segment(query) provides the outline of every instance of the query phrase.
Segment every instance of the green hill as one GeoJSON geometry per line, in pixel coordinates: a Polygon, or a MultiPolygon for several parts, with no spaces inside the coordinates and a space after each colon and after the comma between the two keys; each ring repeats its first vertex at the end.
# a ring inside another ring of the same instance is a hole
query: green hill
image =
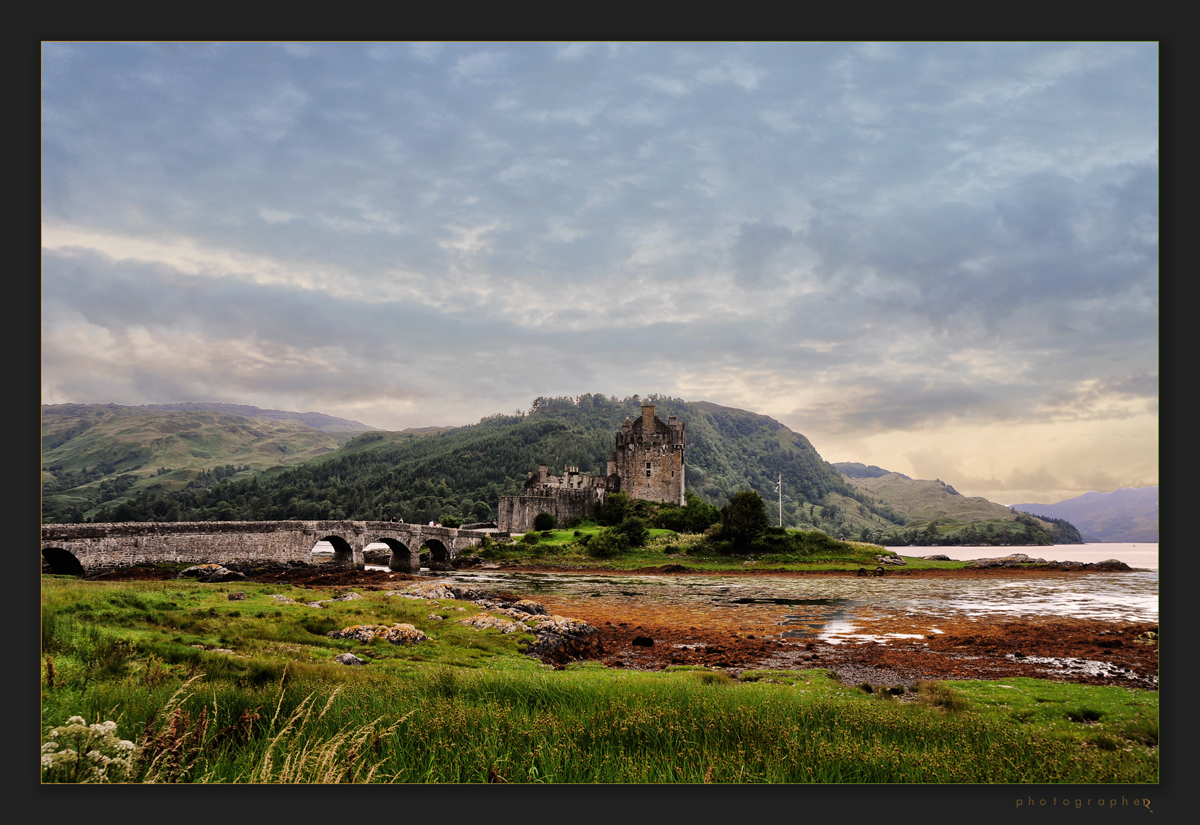
{"type": "MultiPolygon", "coordinates": [[[[537,398],[528,415],[493,415],[470,426],[363,432],[338,447],[332,438],[293,421],[253,419],[211,412],[156,412],[140,408],[74,405],[43,408],[43,519],[62,522],[87,517],[96,521],[336,519],[389,519],[422,522],[453,516],[469,522],[495,518],[499,496],[520,493],[527,473],[543,462],[556,471],[569,464],[589,474],[603,474],[623,420],[639,416],[642,399],[588,394],[575,398],[537,398]]],[[[710,403],[655,396],[651,398],[660,417],[678,416],[687,426],[687,488],[712,505],[724,505],[737,490],[754,489],[765,499],[770,522],[796,528],[822,530],[832,536],[895,544],[1046,544],[1070,534],[1050,521],[1021,516],[983,499],[962,497],[943,483],[915,480],[874,467],[844,465],[862,477],[849,478],[821,458],[808,439],[767,416],[710,403]],[[775,490],[782,477],[782,503],[775,490]]]]}
{"type": "Polygon", "coordinates": [[[41,414],[43,518],[48,521],[70,519],[72,514],[89,515],[104,503],[122,501],[140,492],[157,493],[184,489],[188,484],[240,474],[246,475],[272,467],[304,462],[338,449],[337,438],[293,420],[269,420],[202,411],[170,412],[115,405],[43,405],[41,414]]]}
{"type": "MultiPolygon", "coordinates": [[[[640,413],[641,399],[586,395],[579,398],[538,398],[527,416],[494,415],[466,427],[400,432],[373,431],[357,436],[335,451],[297,466],[175,491],[163,490],[134,495],[91,514],[95,520],[351,518],[364,519],[397,517],[410,521],[425,521],[451,515],[470,520],[494,517],[500,495],[520,493],[527,472],[544,462],[556,469],[570,463],[589,473],[603,474],[621,422],[640,413]]],[[[821,459],[807,439],[766,416],[707,403],[655,397],[659,416],[677,415],[687,423],[688,488],[710,503],[723,504],[736,490],[755,489],[770,503],[776,501],[775,480],[783,474],[785,526],[822,526],[834,532],[857,533],[853,523],[838,519],[838,506],[826,507],[831,496],[844,501],[856,493],[833,467],[821,459]]]]}
{"type": "Polygon", "coordinates": [[[1065,521],[1033,517],[980,497],[965,497],[940,480],[912,479],[898,472],[881,475],[845,476],[851,485],[889,507],[904,527],[882,530],[871,539],[891,545],[981,544],[1020,544],[1083,543],[1076,529],[1065,521]]]}

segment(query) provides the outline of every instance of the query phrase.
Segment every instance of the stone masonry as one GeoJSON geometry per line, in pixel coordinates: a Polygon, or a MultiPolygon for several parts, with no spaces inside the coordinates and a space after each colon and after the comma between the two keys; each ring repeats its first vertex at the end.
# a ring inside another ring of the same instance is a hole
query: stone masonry
{"type": "Polygon", "coordinates": [[[334,548],[333,564],[364,568],[363,548],[372,543],[385,543],[391,548],[390,569],[415,573],[419,568],[419,548],[428,541],[431,553],[441,561],[452,559],[465,549],[477,544],[488,532],[392,522],[340,521],[278,521],[270,522],[206,522],[51,524],[41,526],[41,553],[53,572],[91,573],[142,563],[217,563],[237,561],[312,562],[312,547],[319,541],[328,541],[334,548]]]}
{"type": "Polygon", "coordinates": [[[562,524],[575,517],[586,518],[597,514],[609,492],[625,492],[634,498],[685,505],[684,466],[685,424],[672,415],[664,423],[655,413],[655,404],[642,404],[642,416],[636,421],[627,418],[616,438],[616,450],[609,457],[606,477],[579,474],[578,468],[567,466],[561,476],[549,475],[547,465],[540,465],[537,474],[529,473],[522,496],[500,496],[498,524],[501,531],[521,533],[532,529],[534,520],[540,512],[551,513],[562,524]]]}

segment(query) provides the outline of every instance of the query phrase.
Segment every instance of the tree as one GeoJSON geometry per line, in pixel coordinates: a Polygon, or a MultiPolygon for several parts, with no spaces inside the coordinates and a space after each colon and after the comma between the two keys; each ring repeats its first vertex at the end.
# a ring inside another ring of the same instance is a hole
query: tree
{"type": "Polygon", "coordinates": [[[553,514],[546,512],[539,512],[534,520],[534,529],[538,531],[545,531],[554,530],[558,524],[557,519],[553,514]]]}
{"type": "Polygon", "coordinates": [[[644,546],[649,537],[649,532],[645,520],[636,516],[630,516],[622,521],[614,530],[623,537],[625,544],[631,547],[639,547],[644,546]]]}
{"type": "Polygon", "coordinates": [[[634,501],[626,492],[618,492],[607,495],[603,510],[603,520],[610,525],[615,525],[620,523],[628,516],[633,514],[634,501]]]}
{"type": "Polygon", "coordinates": [[[728,504],[721,509],[721,537],[733,543],[735,552],[741,553],[746,551],[751,543],[761,535],[769,525],[764,501],[757,492],[750,490],[736,492],[728,504]]]}

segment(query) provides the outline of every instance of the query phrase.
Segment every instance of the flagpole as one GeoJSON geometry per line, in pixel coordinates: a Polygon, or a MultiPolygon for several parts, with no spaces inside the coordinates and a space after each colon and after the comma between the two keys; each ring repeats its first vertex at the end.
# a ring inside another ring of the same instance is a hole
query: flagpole
{"type": "Polygon", "coordinates": [[[779,525],[782,529],[782,475],[780,471],[779,475],[779,479],[777,483],[777,492],[779,495],[779,525]]]}

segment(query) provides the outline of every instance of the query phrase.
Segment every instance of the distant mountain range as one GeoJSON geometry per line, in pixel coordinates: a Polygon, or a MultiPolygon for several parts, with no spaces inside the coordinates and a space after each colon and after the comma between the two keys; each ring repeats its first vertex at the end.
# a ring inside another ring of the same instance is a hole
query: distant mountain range
{"type": "Polygon", "coordinates": [[[1013,505],[1014,509],[1042,517],[1061,518],[1069,521],[1077,527],[1087,542],[1157,543],[1159,539],[1159,491],[1157,486],[1139,488],[1123,488],[1109,493],[1089,492],[1077,497],[1053,504],[1026,503],[1013,505]]]}

